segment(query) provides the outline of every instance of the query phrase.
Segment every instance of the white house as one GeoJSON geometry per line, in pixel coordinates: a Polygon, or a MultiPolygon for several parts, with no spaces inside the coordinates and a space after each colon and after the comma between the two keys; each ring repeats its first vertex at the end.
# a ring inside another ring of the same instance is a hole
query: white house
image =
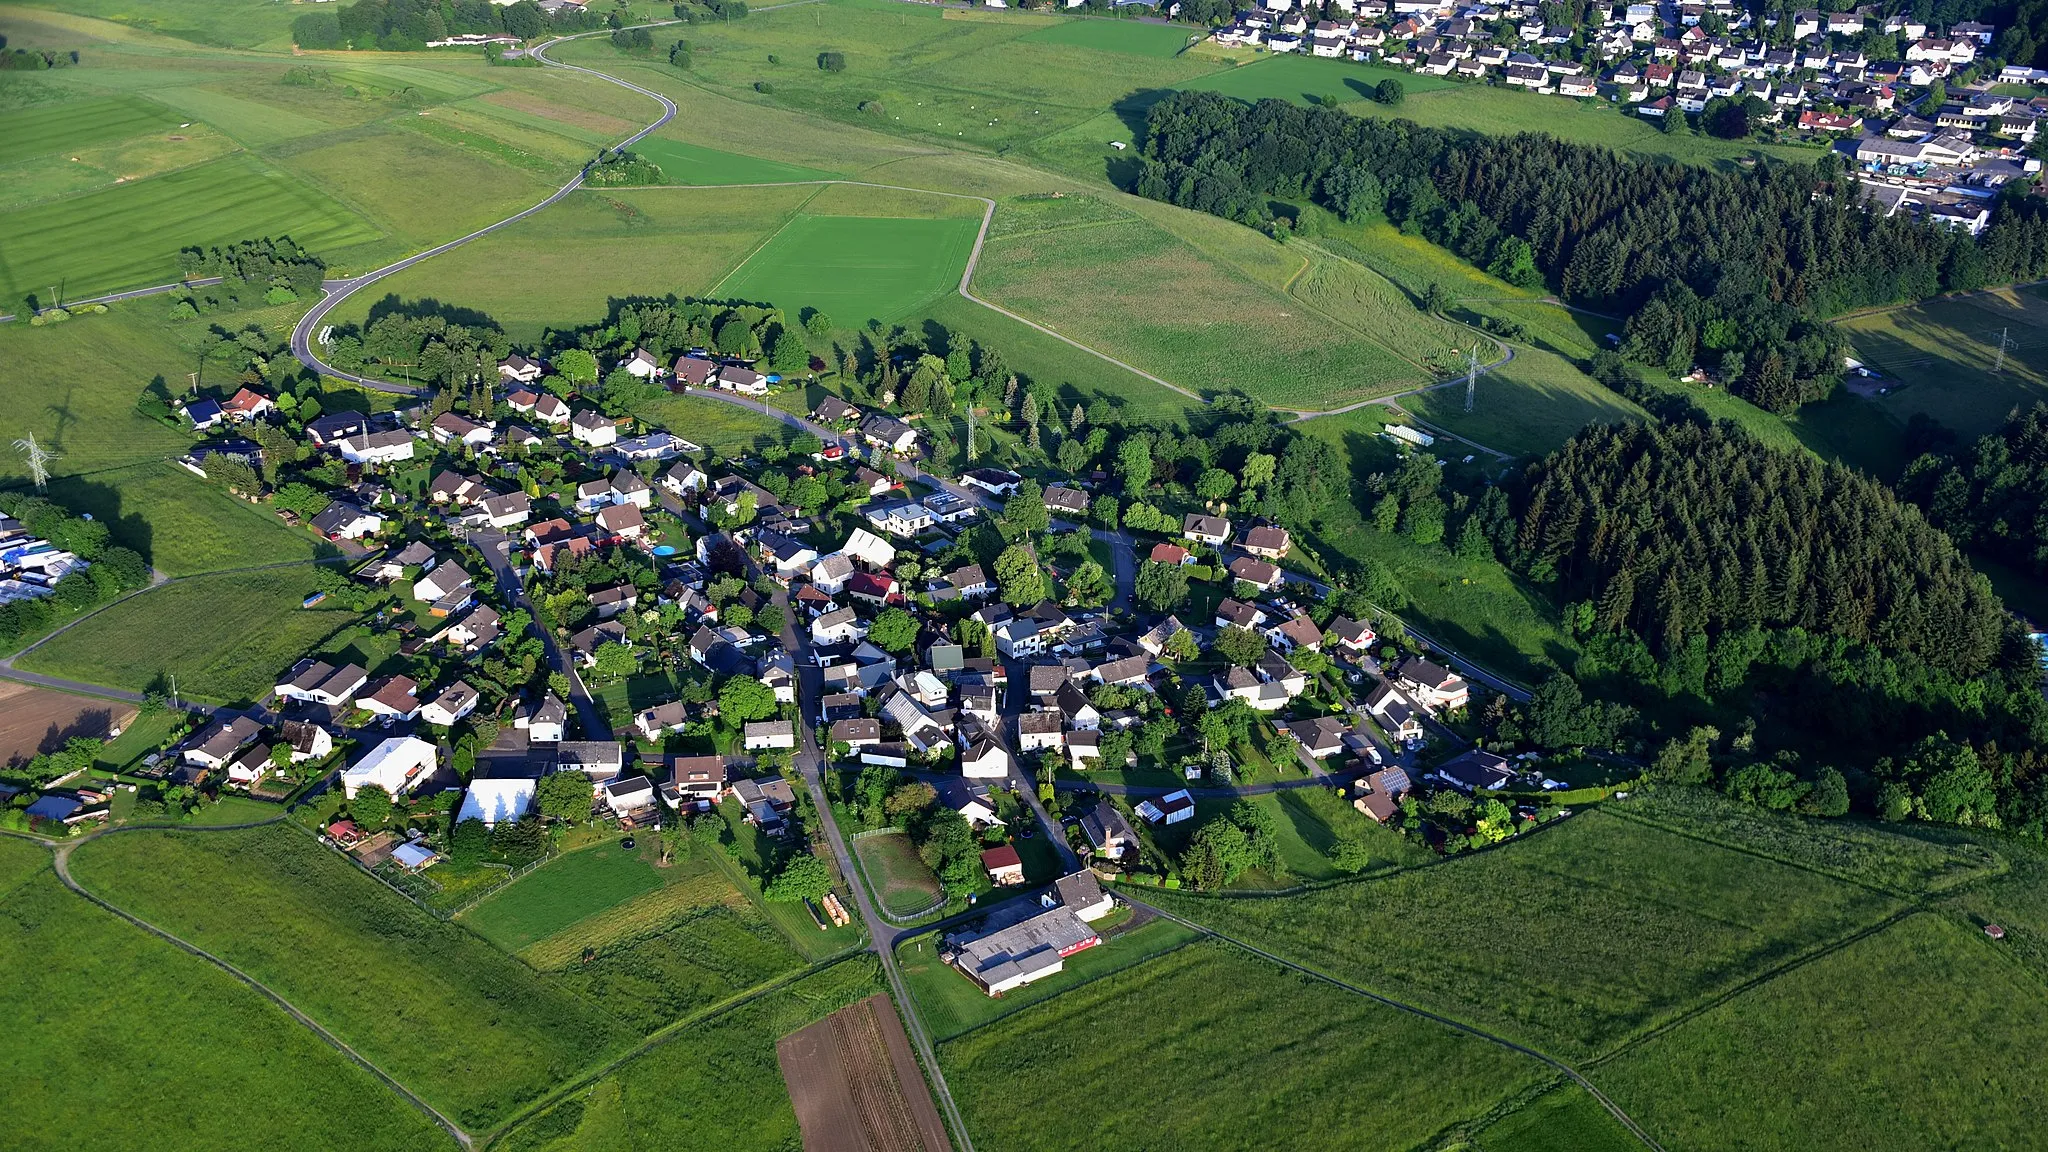
{"type": "Polygon", "coordinates": [[[471,578],[459,565],[452,563],[438,565],[432,570],[417,578],[413,587],[413,599],[429,603],[433,603],[471,585],[471,578]]]}
{"type": "Polygon", "coordinates": [[[415,439],[404,431],[394,431],[368,432],[343,438],[337,442],[337,450],[344,460],[353,463],[377,465],[411,460],[414,454],[415,439]]]}
{"type": "Polygon", "coordinates": [[[419,709],[420,718],[430,724],[452,726],[473,712],[480,702],[479,692],[464,681],[457,680],[419,709]]]}
{"type": "Polygon", "coordinates": [[[896,549],[880,537],[864,528],[855,527],[839,552],[876,570],[887,569],[895,559],[896,549]]]}
{"type": "Polygon", "coordinates": [[[796,743],[794,727],[788,720],[750,722],[745,725],[742,744],[746,750],[770,750],[793,749],[796,743]]]}
{"type": "Polygon", "coordinates": [[[594,410],[577,411],[571,422],[571,434],[573,439],[593,447],[604,447],[615,443],[618,438],[618,429],[616,421],[594,410]]]}
{"type": "Polygon", "coordinates": [[[437,749],[433,743],[416,737],[406,736],[385,739],[354,765],[343,771],[342,778],[345,795],[352,799],[363,786],[376,784],[395,797],[402,794],[419,778],[434,771],[437,761],[437,749]]]}
{"type": "Polygon", "coordinates": [[[996,779],[1008,777],[1011,767],[1009,753],[997,742],[985,736],[972,741],[961,750],[960,759],[961,772],[963,776],[972,779],[996,779]]]}
{"type": "Polygon", "coordinates": [[[618,365],[631,375],[641,379],[651,379],[657,377],[661,371],[660,362],[644,348],[636,348],[635,352],[618,365]]]}
{"type": "Polygon", "coordinates": [[[812,642],[817,645],[832,645],[861,639],[866,636],[866,625],[859,620],[851,608],[842,608],[825,614],[814,619],[811,624],[812,642]]]}
{"type": "Polygon", "coordinates": [[[537,781],[529,778],[494,779],[488,778],[471,780],[456,821],[479,819],[487,826],[493,826],[502,821],[516,822],[531,809],[537,790],[537,781]]]}

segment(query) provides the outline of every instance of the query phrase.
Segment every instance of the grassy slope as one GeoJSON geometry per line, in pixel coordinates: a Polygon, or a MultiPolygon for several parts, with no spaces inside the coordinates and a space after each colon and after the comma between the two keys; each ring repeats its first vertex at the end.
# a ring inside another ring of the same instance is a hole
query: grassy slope
{"type": "Polygon", "coordinates": [[[114,918],[61,888],[40,849],[11,839],[0,845],[0,954],[18,1007],[0,1037],[0,1059],[10,1071],[0,1092],[9,1117],[9,1146],[31,1152],[61,1149],[126,1150],[162,1141],[226,1151],[333,1148],[337,1116],[346,1118],[348,1147],[373,1152],[455,1147],[428,1119],[261,997],[215,967],[114,918]],[[278,1107],[317,1084],[319,1107],[278,1107]],[[118,1100],[107,1096],[109,1075],[119,1077],[118,1100]]]}
{"type": "Polygon", "coordinates": [[[616,841],[606,841],[560,857],[487,898],[464,917],[464,922],[487,940],[509,952],[515,952],[573,926],[578,921],[663,887],[666,877],[646,858],[647,851],[622,849],[616,841]]]}
{"type": "Polygon", "coordinates": [[[714,295],[775,303],[791,313],[816,306],[843,324],[864,325],[870,320],[897,321],[957,286],[978,227],[978,220],[932,219],[817,215],[806,212],[788,223],[715,287],[714,295]]]}
{"type": "Polygon", "coordinates": [[[86,512],[109,524],[116,542],[134,548],[168,576],[183,576],[232,568],[311,559],[324,545],[311,535],[290,529],[271,512],[230,496],[171,463],[146,463],[100,472],[54,478],[47,489],[49,497],[76,512],[86,512]]]}
{"type": "Polygon", "coordinates": [[[1283,954],[1449,1012],[1571,1059],[1594,1055],[1765,968],[1883,917],[1898,906],[1892,897],[1766,860],[1684,839],[1594,812],[1501,849],[1455,863],[1268,901],[1219,900],[1160,893],[1164,905],[1283,954]],[[1495,898],[1514,892],[1516,916],[1496,916],[1495,898]],[[1660,957],[1656,966],[1634,961],[1646,953],[1660,957]]]}
{"type": "Polygon", "coordinates": [[[241,832],[125,834],[94,843],[77,852],[72,868],[82,885],[231,961],[265,982],[464,1126],[487,1127],[626,1040],[632,1031],[461,929],[433,919],[297,829],[281,826],[241,832]],[[200,889],[209,893],[204,903],[188,899],[200,889]]]}
{"type": "Polygon", "coordinates": [[[174,675],[180,695],[194,700],[228,704],[260,699],[299,656],[356,618],[351,613],[327,608],[304,609],[299,606],[313,584],[308,568],[294,567],[259,572],[203,576],[147,591],[85,619],[19,660],[22,669],[134,691],[163,690],[174,675]]]}
{"type": "Polygon", "coordinates": [[[1540,1077],[1535,1062],[1217,944],[1194,944],[1002,1018],[939,1048],[949,1084],[979,1142],[991,1147],[1226,1147],[1402,1149],[1418,1146],[1462,1115],[1476,1114],[1540,1077]]]}

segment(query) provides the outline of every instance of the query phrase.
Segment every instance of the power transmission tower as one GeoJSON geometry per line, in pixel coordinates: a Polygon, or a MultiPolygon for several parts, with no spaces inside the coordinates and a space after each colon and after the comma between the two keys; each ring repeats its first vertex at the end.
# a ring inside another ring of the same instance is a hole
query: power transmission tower
{"type": "Polygon", "coordinates": [[[2003,364],[2007,350],[2011,346],[2008,337],[2010,327],[2001,329],[1997,354],[1993,372],[1995,374],[2001,373],[2003,364]]]}
{"type": "Polygon", "coordinates": [[[26,455],[28,466],[34,486],[39,491],[45,488],[49,477],[48,463],[61,455],[42,447],[36,440],[32,433],[24,438],[15,441],[14,446],[26,455]]]}
{"type": "Polygon", "coordinates": [[[966,458],[971,463],[977,460],[978,455],[975,443],[975,409],[971,400],[967,406],[967,437],[966,458]]]}
{"type": "Polygon", "coordinates": [[[1474,406],[1476,390],[1476,381],[1479,368],[1479,363],[1477,353],[1477,344],[1468,354],[1468,370],[1466,378],[1466,391],[1464,409],[1468,413],[1472,411],[1474,406]]]}

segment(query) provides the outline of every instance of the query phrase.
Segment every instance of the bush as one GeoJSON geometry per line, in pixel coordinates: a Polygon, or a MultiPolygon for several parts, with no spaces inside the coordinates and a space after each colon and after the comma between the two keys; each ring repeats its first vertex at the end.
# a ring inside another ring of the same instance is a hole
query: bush
{"type": "Polygon", "coordinates": [[[836,51],[828,51],[817,54],[817,66],[820,70],[834,73],[843,72],[847,66],[844,54],[836,51]]]}
{"type": "Polygon", "coordinates": [[[759,93],[766,94],[772,94],[774,91],[773,85],[766,81],[755,81],[752,88],[759,93]]]}

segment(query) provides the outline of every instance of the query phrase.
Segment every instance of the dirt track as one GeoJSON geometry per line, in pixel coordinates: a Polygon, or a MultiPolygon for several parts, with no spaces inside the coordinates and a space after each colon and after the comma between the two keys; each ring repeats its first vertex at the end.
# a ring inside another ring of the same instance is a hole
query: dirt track
{"type": "Polygon", "coordinates": [[[67,739],[77,736],[105,738],[114,724],[124,726],[133,720],[137,710],[133,705],[82,697],[12,682],[0,681],[0,766],[25,762],[40,752],[60,749],[67,739]]]}
{"type": "Polygon", "coordinates": [[[800,1122],[806,1152],[952,1152],[944,1126],[932,1101],[895,1008],[886,996],[877,994],[783,1038],[777,1043],[778,1059],[800,1122]]]}

